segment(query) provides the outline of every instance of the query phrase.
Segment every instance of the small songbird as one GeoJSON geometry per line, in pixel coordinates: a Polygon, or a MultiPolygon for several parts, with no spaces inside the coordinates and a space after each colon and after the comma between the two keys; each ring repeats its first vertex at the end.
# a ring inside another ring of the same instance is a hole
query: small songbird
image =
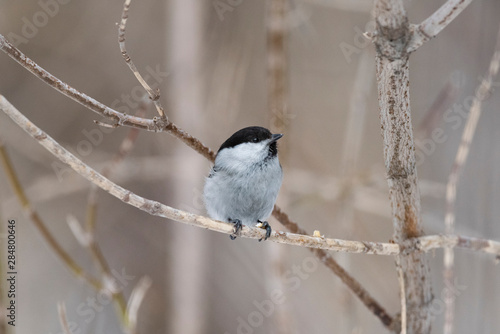
{"type": "Polygon", "coordinates": [[[233,223],[234,227],[231,239],[235,239],[243,225],[260,227],[266,230],[265,241],[271,234],[271,227],[266,220],[271,214],[280,188],[282,183],[283,173],[278,157],[277,142],[283,135],[279,134],[272,134],[267,128],[252,126],[237,131],[222,144],[217,153],[215,163],[208,176],[204,188],[204,198],[207,211],[212,219],[233,223]]]}

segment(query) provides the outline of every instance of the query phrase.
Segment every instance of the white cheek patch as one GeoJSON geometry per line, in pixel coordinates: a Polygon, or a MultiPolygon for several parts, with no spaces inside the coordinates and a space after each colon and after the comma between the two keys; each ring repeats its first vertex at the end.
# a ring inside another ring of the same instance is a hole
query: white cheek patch
{"type": "Polygon", "coordinates": [[[258,163],[262,161],[268,154],[268,145],[267,141],[263,141],[258,143],[245,143],[237,145],[236,147],[223,149],[217,156],[216,160],[215,165],[220,166],[224,166],[233,169],[239,169],[248,168],[249,165],[258,163]]]}

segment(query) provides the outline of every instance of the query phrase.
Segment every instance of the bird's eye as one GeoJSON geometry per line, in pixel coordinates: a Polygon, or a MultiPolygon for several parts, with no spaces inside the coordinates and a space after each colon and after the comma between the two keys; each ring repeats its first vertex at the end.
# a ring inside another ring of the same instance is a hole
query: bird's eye
{"type": "Polygon", "coordinates": [[[255,138],[252,138],[252,142],[256,143],[260,141],[259,140],[257,137],[253,137],[255,138]]]}

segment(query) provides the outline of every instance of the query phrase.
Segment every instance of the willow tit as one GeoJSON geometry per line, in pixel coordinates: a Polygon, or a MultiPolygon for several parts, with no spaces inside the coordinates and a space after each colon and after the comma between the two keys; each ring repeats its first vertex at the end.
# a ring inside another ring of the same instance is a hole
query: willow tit
{"type": "Polygon", "coordinates": [[[271,235],[271,228],[266,219],[271,215],[282,181],[283,173],[277,154],[277,140],[281,138],[283,134],[272,134],[267,128],[252,126],[237,131],[222,144],[217,153],[215,163],[208,176],[204,188],[204,198],[207,211],[212,219],[228,222],[234,224],[233,234],[229,237],[234,240],[243,225],[260,227],[266,229],[265,240],[271,235]]]}

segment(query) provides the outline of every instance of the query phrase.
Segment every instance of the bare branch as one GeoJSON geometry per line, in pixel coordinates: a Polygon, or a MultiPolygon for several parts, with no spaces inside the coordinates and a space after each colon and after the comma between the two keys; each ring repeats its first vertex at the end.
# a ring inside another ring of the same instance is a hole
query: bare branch
{"type": "Polygon", "coordinates": [[[69,327],[69,324],[67,319],[66,308],[64,303],[63,302],[59,302],[57,305],[60,323],[63,330],[64,334],[70,334],[72,333],[69,327]]]}
{"type": "Polygon", "coordinates": [[[160,95],[159,88],[156,92],[149,86],[137,69],[135,65],[128,54],[125,44],[125,35],[126,25],[128,17],[128,12],[131,4],[131,0],[125,0],[120,25],[119,23],[118,39],[121,53],[126,63],[134,74],[137,79],[147,92],[154,104],[161,118],[166,118],[163,108],[160,101],[160,95]]]}
{"type": "Polygon", "coordinates": [[[339,265],[332,256],[323,249],[314,248],[310,248],[310,251],[344,283],[376,317],[378,317],[385,327],[394,332],[398,332],[397,324],[394,318],[388,314],[386,310],[377,302],[359,282],[339,265]]]}
{"type": "MultiPolygon", "coordinates": [[[[472,251],[476,251],[496,255],[497,259],[500,252],[500,242],[496,241],[470,237],[453,235],[432,235],[411,239],[409,240],[407,244],[404,244],[404,248],[408,250],[415,248],[421,251],[426,252],[434,249],[443,248],[459,248],[472,251]]],[[[402,250],[403,253],[406,250],[402,250]]]]}
{"type": "MultiPolygon", "coordinates": [[[[80,266],[76,262],[62,247],[53,236],[37,212],[33,209],[29,200],[25,194],[24,191],[12,165],[9,157],[2,142],[0,140],[0,158],[4,167],[7,177],[23,209],[32,221],[39,232],[47,243],[50,249],[56,254],[75,276],[84,280],[91,286],[98,290],[102,288],[101,282],[89,274],[80,266]]],[[[0,94],[0,103],[6,101],[0,94]]],[[[4,110],[3,105],[0,109],[4,110]]]]}
{"type": "MultiPolygon", "coordinates": [[[[212,220],[205,217],[196,215],[169,207],[158,202],[141,197],[117,185],[93,169],[88,166],[60,145],[23,115],[2,96],[0,94],[0,108],[18,125],[22,128],[50,152],[60,160],[68,165],[85,178],[119,199],[150,214],[228,234],[234,233],[232,224],[212,220]]],[[[347,245],[343,242],[331,241],[334,239],[325,239],[283,232],[274,232],[270,239],[283,243],[287,243],[299,245],[301,244],[308,247],[318,247],[319,243],[325,245],[330,244],[326,249],[342,249],[347,245]]],[[[374,254],[383,250],[378,248],[376,244],[367,244],[360,242],[353,244],[348,243],[348,248],[350,248],[355,252],[362,252],[366,251],[374,254]]],[[[261,229],[257,228],[244,227],[242,231],[242,236],[257,239],[262,238],[265,232],[261,229]]],[[[390,244],[385,244],[394,251],[397,251],[397,246],[390,244]]],[[[296,230],[305,231],[298,228],[295,223],[290,222],[289,225],[294,225],[296,230]]]]}
{"type": "MultiPolygon", "coordinates": [[[[233,233],[233,226],[228,223],[215,221],[205,217],[196,215],[169,207],[158,202],[141,197],[115,184],[85,164],[75,156],[61,146],[53,139],[41,130],[18,111],[2,96],[0,96],[0,108],[20,126],[50,152],[63,162],[70,166],[81,175],[115,197],[150,214],[228,234],[233,233]]],[[[348,250],[355,253],[366,253],[373,254],[382,253],[393,254],[398,252],[398,246],[393,244],[361,242],[355,242],[315,237],[291,233],[274,231],[270,239],[280,243],[327,249],[348,250]]],[[[257,239],[262,238],[265,232],[258,228],[243,227],[242,236],[257,239]]],[[[298,228],[295,223],[289,221],[289,225],[294,225],[296,230],[305,233],[305,231],[298,228]]]]}
{"type": "Polygon", "coordinates": [[[88,248],[89,246],[93,241],[92,242],[93,235],[85,231],[76,217],[70,214],[67,217],[67,223],[73,235],[80,245],[85,248],[88,248]]]}
{"type": "Polygon", "coordinates": [[[397,276],[399,284],[400,289],[399,294],[400,292],[401,314],[401,325],[400,334],[407,334],[407,318],[408,318],[406,298],[406,293],[404,271],[400,263],[401,257],[397,256],[396,259],[396,266],[397,276]]]}
{"type": "MultiPolygon", "coordinates": [[[[87,247],[94,261],[102,272],[104,277],[112,277],[110,267],[94,235],[95,231],[95,226],[97,219],[97,209],[98,187],[92,182],[91,187],[89,192],[87,204],[87,213],[85,227],[89,242],[87,247]]],[[[108,177],[111,172],[115,170],[117,166],[131,151],[138,136],[139,132],[139,128],[130,128],[128,134],[123,140],[117,152],[106,166],[102,170],[102,175],[108,177]]],[[[117,305],[124,327],[128,329],[131,334],[135,333],[135,325],[130,323],[125,298],[122,292],[118,290],[112,293],[113,299],[117,305]]],[[[145,101],[141,101],[136,115],[141,117],[146,114],[147,106],[145,101]]]]}
{"type": "MultiPolygon", "coordinates": [[[[455,207],[457,188],[461,171],[467,160],[473,138],[481,112],[482,103],[484,99],[488,97],[494,77],[497,75],[500,63],[500,30],[498,31],[496,47],[490,63],[487,77],[483,79],[476,92],[467,120],[453,166],[448,179],[446,194],[446,209],[445,222],[446,234],[453,234],[455,231],[455,207]]],[[[449,284],[454,282],[454,253],[452,248],[446,248],[444,255],[444,271],[443,273],[445,284],[449,284]]],[[[444,327],[444,334],[453,334],[454,310],[455,299],[451,296],[446,296],[445,301],[446,309],[444,327]]]]}
{"type": "MultiPolygon", "coordinates": [[[[84,280],[98,292],[105,287],[100,281],[85,271],[62,247],[52,234],[36,211],[32,207],[28,197],[26,196],[13,167],[9,157],[2,142],[0,140],[0,158],[4,166],[5,172],[19,201],[39,232],[52,250],[72,272],[75,276],[84,280]]],[[[68,217],[68,223],[77,240],[83,245],[93,251],[96,247],[98,252],[97,261],[105,273],[105,277],[111,276],[111,272],[91,233],[85,233],[78,222],[75,217],[68,217]]],[[[111,297],[118,307],[118,314],[126,328],[127,324],[125,321],[126,303],[124,298],[120,291],[111,292],[111,297]]]]}
{"type": "MultiPolygon", "coordinates": [[[[102,169],[101,172],[103,176],[108,177],[112,171],[116,170],[117,167],[131,151],[138,136],[139,129],[135,128],[131,128],[126,136],[121,143],[117,153],[113,157],[102,169]]],[[[86,228],[88,233],[93,234],[95,228],[97,204],[97,193],[98,187],[92,183],[88,196],[87,211],[86,228]]],[[[143,100],[139,105],[139,109],[136,115],[142,117],[146,112],[147,107],[143,100]]]]}
{"type": "Polygon", "coordinates": [[[449,0],[444,4],[423,22],[417,25],[411,25],[410,28],[412,36],[407,48],[407,52],[412,52],[416,50],[425,43],[434,37],[460,14],[473,0],[449,0]]]}
{"type": "Polygon", "coordinates": [[[102,116],[110,119],[114,122],[112,127],[119,126],[127,126],[157,132],[167,132],[179,139],[209,160],[214,161],[215,157],[215,153],[206,146],[198,139],[190,135],[176,125],[165,118],[157,117],[150,119],[143,118],[125,114],[108,107],[89,96],[75,89],[54,76],[27,57],[19,50],[6,40],[4,36],[0,34],[0,49],[26,69],[43,81],[64,95],[102,116]]]}
{"type": "MultiPolygon", "coordinates": [[[[140,209],[150,214],[174,220],[183,223],[208,229],[227,234],[233,234],[233,228],[232,224],[212,220],[208,218],[172,208],[158,202],[141,197],[117,185],[88,166],[60,145],[23,115],[0,94],[0,108],[18,125],[61,161],[67,164],[83,177],[124,202],[140,209]]],[[[398,244],[392,243],[363,242],[310,236],[284,213],[279,208],[275,207],[274,213],[287,229],[292,232],[274,231],[269,239],[276,242],[286,244],[324,250],[330,250],[338,252],[384,255],[397,255],[403,252],[411,253],[414,248],[421,251],[428,251],[432,249],[444,247],[457,247],[500,255],[500,242],[457,236],[429,236],[412,239],[404,243],[402,249],[398,244]]],[[[259,228],[253,228],[244,226],[240,236],[259,240],[266,232],[259,228]]],[[[326,252],[320,256],[328,256],[326,252]]]]}
{"type": "Polygon", "coordinates": [[[147,276],[143,276],[139,281],[134,288],[131,294],[127,307],[127,315],[128,319],[129,329],[131,333],[135,333],[136,331],[138,315],[138,312],[146,293],[152,284],[152,280],[147,276]]]}
{"type": "Polygon", "coordinates": [[[440,91],[430,107],[425,113],[423,119],[416,129],[415,134],[417,145],[418,146],[419,142],[431,136],[432,132],[438,125],[442,119],[444,114],[449,107],[456,99],[460,91],[459,86],[460,85],[452,76],[440,91]]]}

